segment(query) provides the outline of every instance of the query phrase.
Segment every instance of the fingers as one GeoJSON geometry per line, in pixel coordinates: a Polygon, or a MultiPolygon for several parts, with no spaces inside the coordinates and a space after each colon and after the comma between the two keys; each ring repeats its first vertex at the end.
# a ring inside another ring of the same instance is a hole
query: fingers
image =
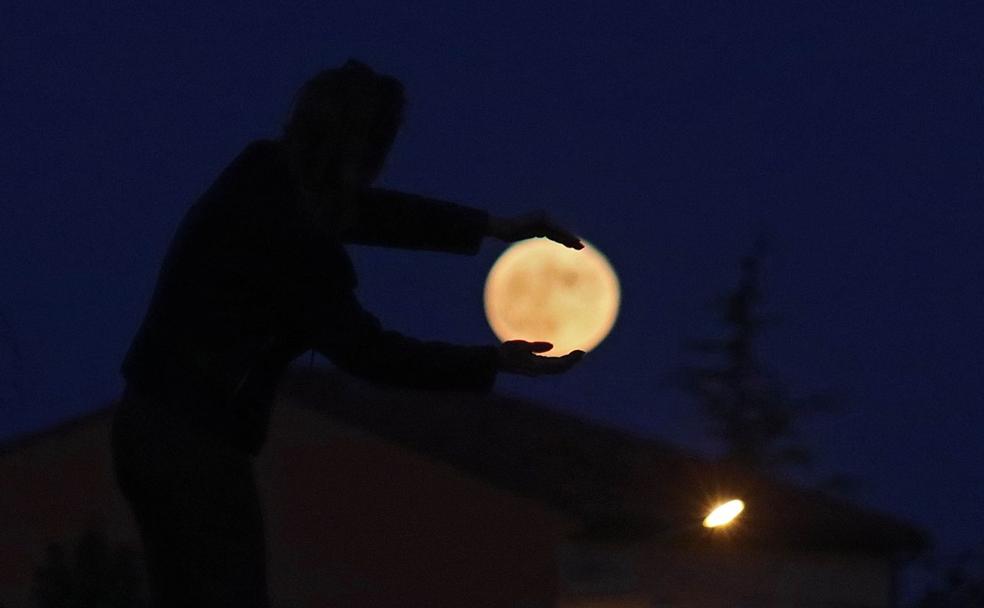
{"type": "Polygon", "coordinates": [[[552,343],[541,341],[533,342],[527,343],[529,352],[537,353],[538,352],[546,352],[552,349],[553,347],[552,343]]]}
{"type": "Polygon", "coordinates": [[[518,225],[518,238],[528,238],[532,236],[544,237],[570,248],[577,250],[583,249],[584,245],[578,237],[556,224],[546,211],[538,210],[515,219],[518,225]]]}
{"type": "Polygon", "coordinates": [[[580,239],[573,234],[557,225],[552,219],[545,215],[540,218],[542,228],[543,236],[549,239],[573,249],[578,250],[582,249],[584,246],[580,239]]]}
{"type": "Polygon", "coordinates": [[[504,342],[504,345],[511,349],[526,352],[545,352],[551,350],[553,347],[552,343],[544,341],[536,341],[532,342],[517,339],[504,342]]]}
{"type": "Polygon", "coordinates": [[[535,375],[546,374],[557,374],[565,372],[571,368],[583,358],[584,351],[573,351],[565,355],[558,357],[543,357],[534,355],[531,364],[531,369],[535,375]]]}
{"type": "Polygon", "coordinates": [[[549,239],[573,249],[578,250],[583,249],[584,245],[577,237],[567,232],[557,228],[555,228],[545,231],[544,236],[549,239]]]}
{"type": "Polygon", "coordinates": [[[528,342],[521,340],[514,340],[504,343],[506,350],[512,352],[506,354],[506,371],[533,377],[548,374],[557,374],[565,372],[582,359],[585,351],[575,350],[563,356],[541,356],[534,353],[539,352],[545,352],[552,349],[552,345],[548,342],[528,342]]]}

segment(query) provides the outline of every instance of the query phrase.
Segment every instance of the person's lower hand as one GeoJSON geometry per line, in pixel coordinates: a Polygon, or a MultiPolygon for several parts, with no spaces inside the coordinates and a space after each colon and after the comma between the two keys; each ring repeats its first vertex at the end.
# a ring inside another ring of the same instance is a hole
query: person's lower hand
{"type": "Polygon", "coordinates": [[[507,242],[513,242],[530,238],[544,237],[570,248],[577,250],[583,249],[584,245],[577,236],[556,224],[552,218],[545,212],[541,210],[510,218],[489,217],[489,235],[507,242]]]}
{"type": "Polygon", "coordinates": [[[565,355],[557,357],[548,357],[535,354],[552,350],[553,346],[550,342],[529,342],[522,340],[512,340],[501,343],[499,347],[499,357],[500,369],[506,372],[529,376],[538,376],[546,374],[557,374],[565,372],[582,359],[585,353],[580,350],[574,350],[565,355]]]}

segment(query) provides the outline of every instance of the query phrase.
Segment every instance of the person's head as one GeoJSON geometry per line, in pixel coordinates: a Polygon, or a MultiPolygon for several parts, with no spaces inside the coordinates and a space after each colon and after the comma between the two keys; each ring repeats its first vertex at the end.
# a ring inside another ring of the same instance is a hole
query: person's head
{"type": "Polygon", "coordinates": [[[405,101],[402,84],[393,77],[378,74],[361,62],[349,60],[342,67],[323,70],[305,83],[298,92],[284,127],[282,137],[292,175],[298,185],[310,193],[319,194],[330,191],[349,191],[369,186],[381,170],[402,121],[405,101]]]}

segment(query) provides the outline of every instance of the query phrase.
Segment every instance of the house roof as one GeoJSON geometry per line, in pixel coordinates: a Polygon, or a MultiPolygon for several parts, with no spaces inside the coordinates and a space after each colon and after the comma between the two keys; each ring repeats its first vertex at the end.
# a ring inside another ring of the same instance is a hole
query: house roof
{"type": "MultiPolygon", "coordinates": [[[[534,402],[506,395],[382,389],[331,369],[316,367],[293,367],[281,385],[281,397],[295,406],[318,411],[340,422],[375,435],[442,462],[497,487],[534,499],[571,515],[583,524],[583,537],[596,540],[652,539],[681,544],[700,542],[709,532],[699,524],[707,508],[718,498],[740,498],[747,504],[745,513],[728,535],[743,546],[786,547],[892,556],[912,554],[926,550],[930,544],[924,532],[900,520],[816,491],[797,487],[744,468],[699,458],[667,443],[578,418],[534,402]]],[[[0,455],[13,452],[41,438],[50,438],[109,415],[116,404],[39,432],[21,436],[0,446],[0,455]]]]}
{"type": "Polygon", "coordinates": [[[742,467],[701,459],[667,443],[586,421],[527,400],[498,395],[381,389],[329,369],[295,367],[281,388],[283,395],[303,407],[310,408],[444,462],[497,486],[540,501],[577,517],[584,525],[584,536],[595,538],[659,538],[669,542],[692,543],[711,533],[700,525],[708,506],[720,498],[741,498],[747,505],[739,524],[727,532],[743,545],[788,546],[810,549],[897,556],[921,552],[930,545],[925,533],[906,523],[815,490],[801,488],[742,467]]]}

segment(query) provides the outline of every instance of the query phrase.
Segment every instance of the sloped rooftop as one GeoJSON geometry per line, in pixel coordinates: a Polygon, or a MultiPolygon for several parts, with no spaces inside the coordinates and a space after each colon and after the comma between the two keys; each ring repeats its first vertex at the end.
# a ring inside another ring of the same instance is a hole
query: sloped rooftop
{"type": "MultiPolygon", "coordinates": [[[[583,524],[583,536],[596,539],[649,539],[687,545],[710,533],[699,524],[708,506],[717,499],[738,497],[747,505],[739,524],[726,533],[745,546],[781,547],[892,556],[918,553],[927,549],[930,541],[922,530],[895,518],[810,489],[801,488],[738,466],[704,460],[670,444],[580,419],[542,404],[503,395],[383,389],[329,368],[300,366],[292,368],[281,385],[281,404],[310,409],[444,463],[494,486],[535,499],[573,516],[583,524]]],[[[85,416],[0,444],[0,456],[110,415],[115,403],[85,416]]]]}
{"type": "Polygon", "coordinates": [[[746,501],[746,510],[737,526],[728,531],[744,544],[889,555],[917,553],[929,547],[926,534],[911,525],[814,490],[801,488],[740,467],[701,459],[669,444],[576,418],[539,404],[507,396],[380,389],[329,369],[295,367],[282,386],[282,395],[300,406],[319,410],[346,424],[354,426],[451,465],[491,484],[542,501],[582,520],[585,536],[603,538],[656,538],[675,543],[690,543],[709,533],[700,524],[709,504],[720,498],[736,497],[746,501]]]}

